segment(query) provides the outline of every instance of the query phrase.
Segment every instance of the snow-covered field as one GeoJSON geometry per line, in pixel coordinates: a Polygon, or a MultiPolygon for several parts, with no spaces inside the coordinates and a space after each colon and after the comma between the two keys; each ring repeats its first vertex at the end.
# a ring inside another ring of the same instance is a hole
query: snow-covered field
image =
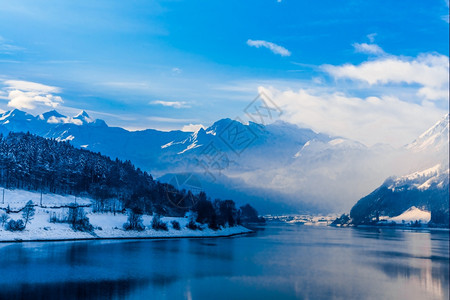
{"type": "MultiPolygon", "coordinates": [[[[24,207],[26,203],[30,200],[35,204],[40,205],[41,203],[41,193],[37,192],[32,192],[24,190],[12,189],[6,189],[0,186],[0,208],[6,209],[9,206],[11,210],[18,210],[24,207]]],[[[67,205],[71,203],[76,203],[79,205],[90,205],[92,202],[91,198],[77,197],[65,195],[52,194],[42,193],[42,207],[54,207],[67,205]]]]}
{"type": "Polygon", "coordinates": [[[427,224],[431,219],[431,213],[427,211],[421,210],[420,209],[413,206],[404,212],[400,215],[387,219],[387,223],[394,222],[398,224],[407,224],[412,222],[416,222],[416,221],[422,224],[427,224]]]}
{"type": "MultiPolygon", "coordinates": [[[[90,239],[96,239],[103,238],[107,239],[120,238],[165,238],[188,237],[215,237],[236,235],[250,232],[252,231],[242,226],[228,227],[215,231],[204,225],[202,230],[192,230],[185,227],[188,222],[188,218],[164,217],[160,219],[168,224],[168,231],[158,230],[151,229],[152,216],[144,215],[142,220],[146,230],[140,231],[127,231],[123,229],[123,225],[127,220],[127,214],[100,213],[93,213],[91,208],[87,207],[84,209],[90,222],[94,227],[94,231],[90,233],[86,232],[75,231],[66,223],[50,223],[50,217],[52,214],[63,215],[67,214],[67,208],[53,208],[56,206],[61,206],[75,202],[74,196],[65,196],[49,194],[43,194],[43,207],[35,206],[35,215],[23,231],[7,231],[4,226],[0,226],[0,242],[15,241],[34,241],[57,240],[90,239]],[[181,230],[175,230],[170,223],[173,219],[180,223],[181,230]]],[[[12,211],[22,209],[28,201],[32,200],[34,204],[39,204],[40,198],[40,193],[36,193],[20,190],[5,190],[5,202],[0,198],[0,203],[1,213],[9,206],[12,211]]],[[[9,215],[11,219],[17,220],[22,218],[22,212],[11,212],[9,215]]],[[[92,202],[87,198],[77,198],[77,204],[88,205],[92,202]]],[[[3,193],[0,189],[0,197],[3,193]]]]}

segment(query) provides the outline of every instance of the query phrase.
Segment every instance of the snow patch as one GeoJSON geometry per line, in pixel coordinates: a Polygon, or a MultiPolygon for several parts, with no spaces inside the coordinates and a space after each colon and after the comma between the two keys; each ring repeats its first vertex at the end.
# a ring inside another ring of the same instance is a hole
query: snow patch
{"type": "Polygon", "coordinates": [[[431,218],[431,213],[427,211],[423,210],[420,209],[414,206],[412,206],[407,210],[400,215],[398,216],[387,219],[387,222],[394,222],[398,224],[416,222],[416,221],[423,224],[430,222],[431,218]]]}

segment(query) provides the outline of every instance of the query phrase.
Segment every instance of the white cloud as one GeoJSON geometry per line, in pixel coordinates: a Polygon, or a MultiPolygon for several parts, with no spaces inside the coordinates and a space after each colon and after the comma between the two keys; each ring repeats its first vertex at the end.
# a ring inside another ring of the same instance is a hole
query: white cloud
{"type": "Polygon", "coordinates": [[[282,119],[288,122],[313,129],[318,132],[323,132],[333,135],[342,136],[360,141],[368,145],[379,143],[385,143],[397,146],[401,146],[410,142],[440,119],[448,111],[435,107],[432,103],[418,104],[402,101],[395,97],[389,96],[361,98],[348,96],[344,94],[325,90],[309,90],[301,89],[297,91],[290,90],[280,91],[273,88],[259,87],[260,91],[268,95],[283,110],[282,119]]]}
{"type": "Polygon", "coordinates": [[[262,47],[266,48],[270,50],[275,54],[277,54],[283,56],[290,56],[291,52],[285,48],[274,43],[262,40],[253,40],[249,39],[248,41],[247,39],[247,45],[258,48],[262,47]]]}
{"type": "Polygon", "coordinates": [[[13,107],[19,109],[34,109],[37,105],[41,105],[50,107],[54,108],[63,102],[62,97],[53,95],[53,93],[59,93],[60,89],[56,87],[41,84],[27,81],[7,80],[3,82],[6,87],[4,89],[8,93],[7,97],[9,101],[8,104],[9,107],[13,107]]]}
{"type": "Polygon", "coordinates": [[[449,70],[449,59],[447,56],[438,54],[422,54],[415,58],[394,56],[382,57],[375,60],[363,62],[359,65],[347,64],[340,66],[325,65],[321,68],[337,79],[344,78],[366,82],[370,85],[395,84],[417,84],[423,87],[419,90],[418,95],[422,96],[427,100],[447,100],[449,84],[448,78],[449,70]]]}
{"type": "Polygon", "coordinates": [[[364,53],[369,54],[380,55],[385,53],[383,49],[377,45],[376,44],[358,43],[354,43],[353,46],[354,47],[356,52],[364,53]]]}
{"type": "Polygon", "coordinates": [[[186,103],[188,102],[180,101],[168,101],[154,100],[156,101],[151,101],[150,104],[156,105],[160,105],[168,107],[171,107],[179,109],[180,108],[186,108],[191,107],[186,103]]]}
{"type": "Polygon", "coordinates": [[[79,119],[75,119],[71,117],[59,117],[51,116],[47,121],[47,123],[54,124],[62,124],[60,123],[67,124],[73,124],[81,126],[84,123],[79,119]]]}
{"type": "Polygon", "coordinates": [[[374,43],[375,39],[375,38],[377,35],[377,33],[370,33],[372,34],[368,34],[367,37],[369,39],[370,43],[374,43]]]}
{"type": "Polygon", "coordinates": [[[202,128],[205,129],[207,128],[204,125],[200,124],[191,124],[183,126],[181,130],[185,132],[195,132],[202,128]]]}

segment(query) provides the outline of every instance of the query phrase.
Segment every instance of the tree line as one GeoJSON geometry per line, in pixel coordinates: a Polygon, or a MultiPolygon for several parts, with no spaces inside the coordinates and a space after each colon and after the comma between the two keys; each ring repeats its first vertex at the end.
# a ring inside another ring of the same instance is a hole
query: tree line
{"type": "Polygon", "coordinates": [[[203,192],[195,196],[189,191],[178,191],[174,186],[154,180],[150,174],[136,167],[128,160],[112,159],[99,153],[95,153],[85,149],[76,148],[69,143],[41,137],[28,133],[17,133],[11,132],[6,136],[0,135],[0,185],[9,188],[13,188],[67,195],[86,196],[93,198],[98,211],[103,211],[107,209],[112,199],[120,202],[121,209],[137,209],[146,214],[157,214],[167,216],[184,216],[188,208],[198,214],[197,220],[203,223],[213,224],[228,224],[232,226],[242,219],[247,220],[254,219],[256,211],[252,208],[237,209],[233,200],[212,200],[203,192]],[[171,198],[167,197],[170,192],[171,198]]]}

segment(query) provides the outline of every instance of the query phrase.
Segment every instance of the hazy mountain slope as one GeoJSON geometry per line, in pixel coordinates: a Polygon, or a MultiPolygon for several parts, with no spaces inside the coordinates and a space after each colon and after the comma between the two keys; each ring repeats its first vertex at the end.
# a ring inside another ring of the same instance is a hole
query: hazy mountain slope
{"type": "MultiPolygon", "coordinates": [[[[449,226],[449,170],[448,159],[449,137],[449,115],[447,115],[433,126],[412,143],[404,147],[416,154],[415,159],[418,160],[419,165],[424,165],[437,162],[437,164],[424,170],[413,172],[407,175],[398,177],[390,177],[378,188],[368,195],[359,200],[353,207],[350,214],[356,224],[369,223],[378,216],[384,215],[392,217],[400,214],[413,206],[426,210],[431,211],[431,223],[449,226]]],[[[411,163],[417,165],[417,162],[411,163]]]]}
{"type": "Polygon", "coordinates": [[[402,177],[390,178],[382,185],[370,194],[357,202],[350,212],[350,216],[356,224],[369,223],[378,216],[386,216],[393,217],[399,215],[411,207],[414,206],[431,212],[431,222],[439,224],[448,224],[449,212],[449,171],[439,165],[421,172],[416,172],[402,177]]]}
{"type": "Polygon", "coordinates": [[[67,141],[76,146],[125,160],[130,160],[140,168],[160,177],[167,174],[192,172],[201,175],[204,190],[215,197],[231,197],[242,204],[248,199],[263,212],[273,211],[273,204],[302,211],[315,209],[319,211],[346,211],[359,199],[370,193],[389,176],[406,174],[425,169],[448,160],[448,148],[445,142],[448,138],[448,116],[419,137],[415,142],[400,149],[395,149],[387,145],[366,146],[356,141],[317,133],[309,129],[279,121],[265,126],[251,122],[246,124],[230,119],[219,120],[207,128],[192,132],[173,131],[165,132],[151,129],[131,132],[121,128],[109,127],[103,120],[93,120],[85,111],[73,117],[67,117],[53,111],[35,117],[15,109],[0,116],[0,132],[19,131],[28,131],[44,137],[67,141]]]}

